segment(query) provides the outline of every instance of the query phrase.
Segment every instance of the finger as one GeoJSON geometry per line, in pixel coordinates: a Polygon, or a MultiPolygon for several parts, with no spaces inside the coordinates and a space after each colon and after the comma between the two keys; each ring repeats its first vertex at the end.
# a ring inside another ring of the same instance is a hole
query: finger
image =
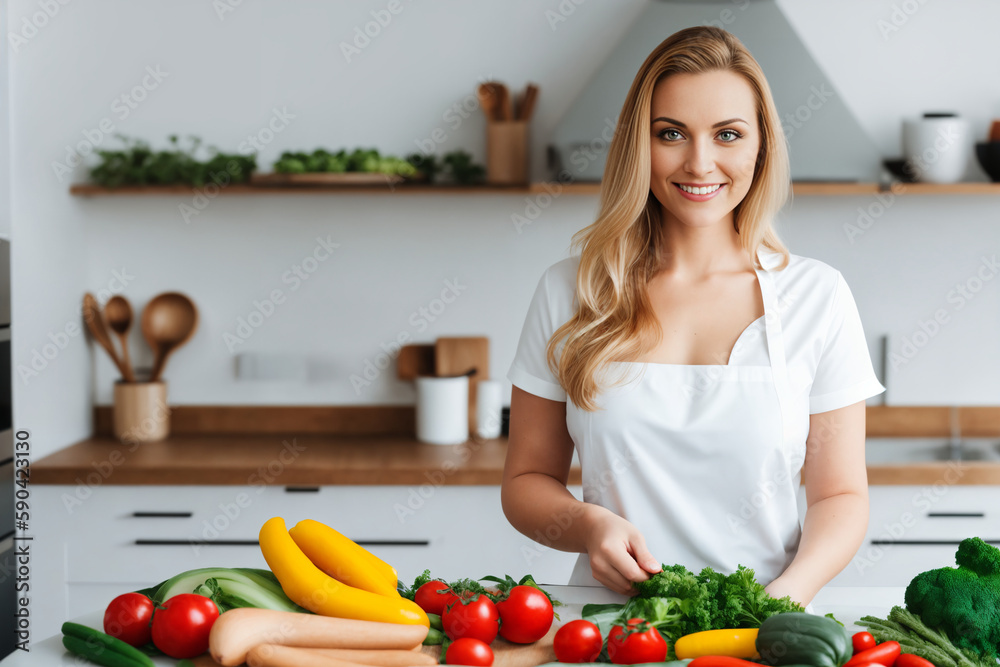
{"type": "Polygon", "coordinates": [[[648,579],[649,575],[641,569],[629,551],[625,550],[621,550],[609,555],[608,559],[610,565],[628,581],[630,586],[632,581],[643,581],[648,579]]]}
{"type": "Polygon", "coordinates": [[[643,539],[641,537],[634,543],[633,550],[633,554],[636,561],[644,570],[654,574],[662,571],[662,566],[658,560],[654,558],[647,548],[643,539]]]}
{"type": "Polygon", "coordinates": [[[597,562],[592,566],[592,573],[595,579],[608,588],[620,594],[628,594],[633,589],[630,581],[613,567],[609,564],[597,562]]]}

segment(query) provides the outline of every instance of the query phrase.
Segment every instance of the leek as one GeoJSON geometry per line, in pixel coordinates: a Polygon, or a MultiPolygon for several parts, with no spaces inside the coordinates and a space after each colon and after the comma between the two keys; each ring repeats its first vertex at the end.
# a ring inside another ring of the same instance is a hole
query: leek
{"type": "Polygon", "coordinates": [[[212,599],[222,612],[235,608],[248,607],[304,613],[312,613],[289,600],[277,579],[270,570],[251,568],[201,568],[181,573],[155,586],[139,591],[159,605],[175,595],[186,593],[195,593],[212,599]]]}

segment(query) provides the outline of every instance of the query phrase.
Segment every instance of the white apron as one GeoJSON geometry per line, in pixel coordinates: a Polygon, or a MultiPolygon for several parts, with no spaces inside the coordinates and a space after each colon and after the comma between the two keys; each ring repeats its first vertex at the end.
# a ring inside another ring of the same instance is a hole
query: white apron
{"type": "MultiPolygon", "coordinates": [[[[578,452],[582,471],[584,501],[606,507],[635,524],[642,533],[654,558],[666,564],[680,563],[696,574],[706,565],[727,574],[739,564],[754,568],[758,581],[766,585],[783,572],[796,553],[800,536],[796,494],[799,486],[808,428],[808,392],[790,390],[773,274],[766,268],[780,256],[765,250],[758,254],[765,269],[756,269],[763,302],[768,366],[682,365],[615,361],[610,367],[612,381],[620,370],[640,372],[641,378],[614,388],[607,383],[597,402],[604,409],[595,413],[579,410],[570,399],[567,403],[567,423],[578,452]]],[[[588,555],[581,554],[570,577],[570,585],[601,586],[592,576],[588,555]]]]}

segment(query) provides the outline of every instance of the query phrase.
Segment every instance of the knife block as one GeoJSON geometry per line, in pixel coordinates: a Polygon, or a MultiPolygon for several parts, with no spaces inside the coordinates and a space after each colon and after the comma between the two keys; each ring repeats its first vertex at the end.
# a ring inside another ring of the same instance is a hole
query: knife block
{"type": "Polygon", "coordinates": [[[166,383],[162,381],[150,382],[131,382],[116,381],[114,388],[113,425],[113,433],[122,443],[151,442],[165,439],[170,433],[170,410],[167,404],[167,390],[166,383]]]}

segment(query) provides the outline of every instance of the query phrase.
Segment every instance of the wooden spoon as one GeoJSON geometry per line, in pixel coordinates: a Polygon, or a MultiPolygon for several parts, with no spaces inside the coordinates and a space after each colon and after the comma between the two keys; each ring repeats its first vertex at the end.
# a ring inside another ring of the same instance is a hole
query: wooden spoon
{"type": "Polygon", "coordinates": [[[477,96],[481,107],[488,122],[494,122],[499,119],[497,111],[499,99],[497,95],[496,84],[493,82],[484,82],[479,85],[477,89],[477,96]]]}
{"type": "Polygon", "coordinates": [[[127,336],[133,322],[133,312],[129,300],[119,295],[115,295],[109,299],[104,308],[104,317],[111,330],[117,334],[122,348],[123,375],[126,382],[134,382],[135,380],[128,349],[127,336]]]}
{"type": "Polygon", "coordinates": [[[186,343],[193,334],[197,326],[198,312],[192,301],[186,295],[176,292],[168,292],[157,295],[149,302],[143,312],[141,322],[143,335],[154,354],[154,364],[150,382],[158,381],[168,357],[176,348],[186,343]]]}
{"type": "Polygon", "coordinates": [[[95,297],[87,291],[83,298],[83,314],[86,326],[91,335],[107,352],[122,374],[123,378],[127,377],[126,371],[113,346],[104,321],[102,317],[100,308],[95,297]]]}

